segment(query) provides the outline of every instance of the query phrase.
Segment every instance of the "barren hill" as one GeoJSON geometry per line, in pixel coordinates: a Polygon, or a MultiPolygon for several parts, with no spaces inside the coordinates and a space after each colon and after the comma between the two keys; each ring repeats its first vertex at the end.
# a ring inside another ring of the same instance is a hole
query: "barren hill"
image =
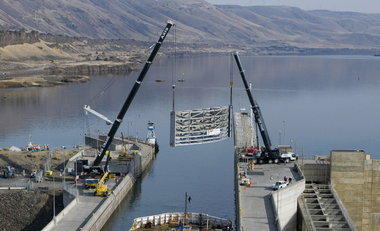
{"type": "Polygon", "coordinates": [[[0,4],[0,28],[5,29],[20,29],[37,30],[43,32],[73,36],[84,36],[94,38],[112,38],[146,40],[152,40],[156,38],[166,20],[171,19],[177,23],[177,34],[180,42],[195,43],[224,44],[243,44],[253,46],[287,45],[302,47],[321,47],[376,48],[380,47],[380,15],[345,12],[315,11],[306,11],[292,7],[256,7],[213,5],[203,0],[68,0],[61,1],[50,0],[2,0],[0,4]]]}

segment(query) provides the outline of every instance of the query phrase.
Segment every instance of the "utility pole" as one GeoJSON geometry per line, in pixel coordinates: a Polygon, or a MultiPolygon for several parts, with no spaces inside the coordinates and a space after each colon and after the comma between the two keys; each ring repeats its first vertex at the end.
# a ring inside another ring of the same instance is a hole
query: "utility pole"
{"type": "Polygon", "coordinates": [[[186,216],[188,208],[188,195],[186,191],[185,193],[185,216],[186,216]]]}
{"type": "Polygon", "coordinates": [[[283,143],[285,141],[286,135],[285,126],[286,128],[286,121],[284,120],[282,121],[283,125],[283,143]]]}
{"type": "Polygon", "coordinates": [[[188,199],[189,197],[187,192],[185,192],[185,206],[184,221],[184,225],[188,224],[187,223],[187,217],[188,203],[188,199]]]}
{"type": "Polygon", "coordinates": [[[76,194],[76,198],[77,202],[79,199],[78,194],[77,179],[78,179],[77,174],[78,174],[77,171],[78,166],[77,163],[77,159],[79,158],[76,158],[75,161],[75,182],[76,194]]]}
{"type": "Polygon", "coordinates": [[[66,182],[65,178],[66,164],[66,155],[64,155],[64,161],[63,172],[62,176],[63,174],[63,181],[64,189],[66,189],[66,182]]]}
{"type": "Polygon", "coordinates": [[[302,168],[304,164],[304,154],[303,143],[302,145],[302,168]]]}
{"type": "Polygon", "coordinates": [[[53,173],[53,219],[55,224],[56,220],[56,218],[55,220],[56,217],[55,198],[56,200],[55,195],[56,191],[55,190],[55,178],[53,173]]]}

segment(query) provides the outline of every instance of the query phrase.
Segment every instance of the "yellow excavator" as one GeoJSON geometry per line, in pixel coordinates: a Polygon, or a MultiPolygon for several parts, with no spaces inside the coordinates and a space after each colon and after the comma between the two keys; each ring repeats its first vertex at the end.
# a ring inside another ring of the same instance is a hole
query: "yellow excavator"
{"type": "MultiPolygon", "coordinates": [[[[108,196],[109,194],[108,186],[106,183],[107,180],[111,179],[115,179],[116,175],[109,172],[108,171],[108,163],[105,168],[105,171],[101,178],[95,185],[95,193],[94,191],[95,196],[108,196]]],[[[111,154],[110,151],[107,151],[107,160],[111,159],[110,154],[111,154]]]]}
{"type": "Polygon", "coordinates": [[[96,185],[95,188],[95,196],[108,196],[109,194],[108,186],[105,184],[106,180],[108,180],[110,174],[109,172],[105,172],[102,177],[96,185]]]}

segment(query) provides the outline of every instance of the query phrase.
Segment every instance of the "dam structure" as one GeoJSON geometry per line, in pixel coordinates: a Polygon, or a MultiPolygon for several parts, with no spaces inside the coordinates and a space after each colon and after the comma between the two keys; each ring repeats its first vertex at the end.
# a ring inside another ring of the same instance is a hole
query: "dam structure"
{"type": "MultiPolygon", "coordinates": [[[[342,160],[344,154],[352,154],[348,151],[332,151],[331,156],[323,159],[319,157],[305,161],[301,160],[289,163],[265,164],[258,165],[252,164],[251,158],[246,151],[257,144],[255,127],[250,114],[243,112],[234,113],[235,153],[235,190],[236,226],[238,231],[257,230],[281,231],[286,230],[305,230],[309,231],[320,230],[369,230],[374,231],[378,221],[377,213],[370,214],[372,226],[368,225],[368,219],[365,215],[363,208],[368,203],[352,202],[361,199],[349,197],[347,182],[353,181],[349,178],[338,172],[350,171],[351,161],[347,163],[342,160]],[[286,177],[288,185],[275,191],[273,187],[279,181],[283,181],[286,177]],[[359,229],[358,224],[363,225],[363,219],[369,229],[359,229]],[[330,170],[330,159],[333,166],[330,170]],[[348,167],[333,167],[343,165],[348,167]],[[357,222],[355,218],[362,218],[357,222]],[[355,212],[355,208],[361,209],[355,212]]],[[[350,160],[362,163],[366,157],[362,152],[358,154],[362,156],[351,157],[350,160]]],[[[374,161],[367,161],[367,169],[373,169],[378,163],[374,161]]],[[[364,189],[363,185],[355,185],[354,189],[358,191],[364,189]]],[[[376,200],[373,194],[371,195],[372,200],[376,200]]],[[[362,199],[370,195],[363,195],[362,199]]],[[[361,182],[358,176],[357,183],[361,182]]],[[[356,170],[363,169],[358,166],[356,170]]]]}

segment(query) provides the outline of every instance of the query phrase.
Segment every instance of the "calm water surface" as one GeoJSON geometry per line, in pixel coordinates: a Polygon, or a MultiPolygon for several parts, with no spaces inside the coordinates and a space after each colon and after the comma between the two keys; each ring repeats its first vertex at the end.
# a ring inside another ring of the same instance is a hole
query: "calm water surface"
{"type": "MultiPolygon", "coordinates": [[[[304,155],[327,154],[333,149],[362,149],[380,158],[380,125],[378,121],[380,117],[380,59],[375,57],[350,56],[278,57],[246,57],[241,57],[249,79],[254,85],[254,94],[262,109],[273,144],[292,142],[299,153],[303,145],[304,155]]],[[[146,121],[155,121],[161,149],[159,155],[142,183],[138,183],[131,194],[122,204],[104,230],[128,230],[134,217],[173,211],[182,211],[185,191],[192,196],[191,211],[201,211],[212,215],[234,219],[232,140],[227,140],[219,143],[196,146],[173,148],[169,147],[169,112],[171,108],[171,94],[170,90],[173,60],[158,57],[130,109],[122,126],[122,130],[130,135],[143,137],[147,134],[146,121]],[[155,82],[156,78],[166,80],[163,84],[155,82]]],[[[85,118],[82,108],[84,104],[89,104],[95,109],[111,118],[116,116],[137,74],[126,76],[107,76],[95,77],[88,83],[48,88],[35,88],[11,90],[0,90],[0,147],[25,146],[30,134],[34,143],[51,145],[57,147],[61,145],[70,146],[83,143],[83,133],[90,131],[94,133],[107,131],[107,126],[100,120],[91,116],[85,118]],[[101,90],[110,85],[103,93],[101,90]]],[[[209,56],[187,57],[178,59],[177,73],[185,82],[177,84],[177,110],[227,105],[229,98],[228,88],[230,59],[226,56],[213,57],[209,56]]],[[[235,66],[234,79],[237,84],[234,91],[234,108],[248,107],[248,102],[235,66]]]]}

